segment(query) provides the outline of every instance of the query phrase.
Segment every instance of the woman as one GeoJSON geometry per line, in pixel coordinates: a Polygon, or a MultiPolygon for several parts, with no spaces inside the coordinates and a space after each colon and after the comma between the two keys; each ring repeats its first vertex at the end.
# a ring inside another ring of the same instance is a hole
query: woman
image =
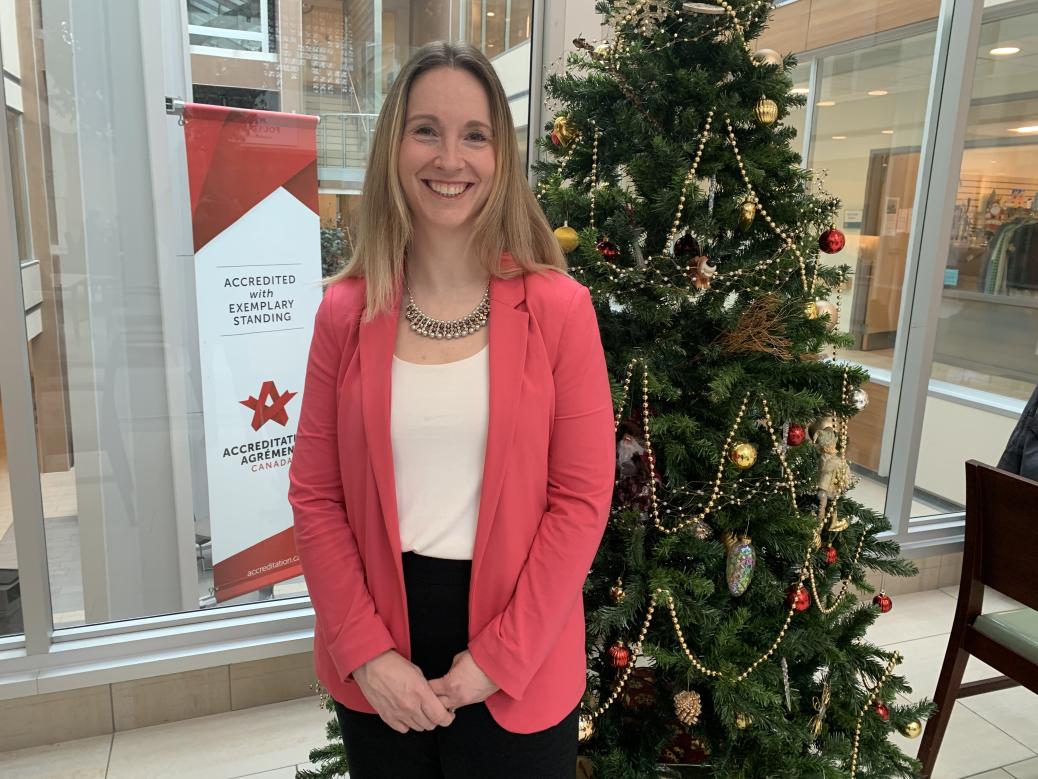
{"type": "Polygon", "coordinates": [[[431,43],[419,49],[394,81],[376,126],[353,258],[330,284],[317,314],[290,478],[297,548],[316,615],[314,651],[317,676],[336,702],[351,777],[572,777],[575,766],[578,707],[586,684],[585,633],[581,588],[605,527],[614,479],[615,447],[610,387],[596,319],[588,290],[566,274],[565,259],[524,177],[507,100],[490,62],[469,44],[431,43]]]}

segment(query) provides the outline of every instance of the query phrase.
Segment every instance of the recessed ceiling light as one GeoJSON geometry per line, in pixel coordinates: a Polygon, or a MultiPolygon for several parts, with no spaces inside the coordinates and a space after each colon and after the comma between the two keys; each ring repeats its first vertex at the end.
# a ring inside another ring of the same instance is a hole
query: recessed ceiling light
{"type": "Polygon", "coordinates": [[[889,92],[885,90],[873,90],[866,93],[870,96],[885,96],[889,94],[889,92]]]}
{"type": "Polygon", "coordinates": [[[848,136],[842,135],[835,135],[831,137],[834,140],[845,140],[849,137],[848,136]]]}
{"type": "Polygon", "coordinates": [[[1020,52],[1020,48],[1015,46],[1003,46],[992,48],[989,53],[995,56],[1010,56],[1020,52]]]}
{"type": "Polygon", "coordinates": [[[881,131],[882,134],[889,135],[893,135],[895,130],[891,129],[885,129],[881,131]]]}
{"type": "Polygon", "coordinates": [[[836,101],[831,100],[818,101],[817,106],[822,107],[832,107],[836,105],[836,101]]]}
{"type": "Polygon", "coordinates": [[[798,95],[806,95],[810,93],[810,89],[806,87],[796,87],[791,90],[791,94],[798,95]]]}
{"type": "Polygon", "coordinates": [[[1034,126],[1027,126],[1015,128],[1011,128],[1010,132],[1014,132],[1022,134],[1029,134],[1038,133],[1038,125],[1034,126]]]}

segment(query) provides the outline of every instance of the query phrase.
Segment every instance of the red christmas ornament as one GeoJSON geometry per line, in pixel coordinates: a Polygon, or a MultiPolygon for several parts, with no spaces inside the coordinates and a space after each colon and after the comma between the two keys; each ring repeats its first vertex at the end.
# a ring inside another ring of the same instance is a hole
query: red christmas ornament
{"type": "Polygon", "coordinates": [[[622,669],[626,667],[630,661],[631,652],[628,647],[618,641],[610,647],[609,652],[613,666],[618,669],[622,669]]]}
{"type": "Polygon", "coordinates": [[[826,563],[829,565],[835,564],[838,560],[838,553],[835,547],[834,548],[831,544],[826,548],[825,553],[826,563]]]}
{"type": "Polygon", "coordinates": [[[793,607],[795,612],[802,612],[807,610],[811,605],[811,598],[807,589],[802,584],[797,588],[791,587],[787,594],[787,603],[793,607]]]}
{"type": "Polygon", "coordinates": [[[674,246],[674,256],[679,257],[688,256],[697,257],[702,254],[700,245],[696,239],[690,234],[686,233],[676,240],[674,246]]]}
{"type": "Polygon", "coordinates": [[[806,440],[807,432],[805,428],[801,425],[793,422],[789,427],[787,435],[787,441],[788,445],[796,447],[801,445],[806,440]]]}
{"type": "Polygon", "coordinates": [[[890,716],[890,712],[888,707],[882,702],[877,702],[874,707],[875,713],[884,721],[889,721],[890,716]]]}
{"type": "Polygon", "coordinates": [[[553,144],[557,147],[561,146],[562,142],[556,130],[552,130],[550,134],[550,138],[553,144]]]}
{"type": "Polygon", "coordinates": [[[873,604],[878,606],[882,614],[883,613],[887,613],[892,609],[893,605],[892,599],[882,591],[872,599],[873,604]]]}
{"type": "Polygon", "coordinates": [[[614,261],[619,255],[619,250],[614,243],[608,240],[608,238],[603,238],[596,243],[596,247],[603,258],[609,261],[614,261]]]}
{"type": "Polygon", "coordinates": [[[830,228],[821,234],[819,241],[819,246],[822,251],[829,254],[834,254],[839,252],[844,248],[846,241],[845,235],[839,230],[835,228],[830,228]]]}

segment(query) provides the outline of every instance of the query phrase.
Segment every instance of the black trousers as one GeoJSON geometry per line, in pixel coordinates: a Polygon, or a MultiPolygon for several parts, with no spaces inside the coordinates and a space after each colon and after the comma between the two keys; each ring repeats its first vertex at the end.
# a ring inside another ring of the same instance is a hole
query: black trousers
{"type": "MultiPolygon", "coordinates": [[[[378,715],[352,711],[336,701],[335,707],[342,732],[350,779],[573,779],[577,753],[577,723],[579,706],[552,728],[529,734],[511,733],[496,723],[483,702],[458,708],[451,726],[401,734],[389,727],[378,715]]],[[[428,679],[441,677],[449,670],[455,655],[467,647],[467,606],[471,562],[433,558],[407,552],[402,555],[411,634],[412,660],[428,679]]]]}

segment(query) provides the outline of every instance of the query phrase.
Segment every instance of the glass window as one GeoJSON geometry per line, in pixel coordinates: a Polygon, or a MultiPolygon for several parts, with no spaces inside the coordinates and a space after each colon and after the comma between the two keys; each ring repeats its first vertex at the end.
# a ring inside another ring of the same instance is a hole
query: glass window
{"type": "Polygon", "coordinates": [[[23,633],[23,625],[20,600],[20,588],[11,496],[6,440],[4,431],[2,406],[0,406],[0,636],[23,633]]]}
{"type": "Polygon", "coordinates": [[[15,227],[18,255],[17,260],[23,261],[32,258],[32,251],[25,172],[25,164],[22,133],[22,116],[8,107],[7,112],[7,143],[11,172],[14,207],[15,227]]]}
{"type": "MultiPolygon", "coordinates": [[[[810,81],[811,61],[797,64],[790,74],[792,81],[791,93],[797,95],[808,97],[810,89],[810,81]]],[[[805,126],[807,110],[806,106],[797,106],[791,108],[784,121],[786,125],[796,130],[797,134],[797,141],[793,144],[796,149],[802,148],[805,137],[805,126]]]]}
{"type": "Polygon", "coordinates": [[[268,52],[277,50],[272,44],[276,37],[272,33],[276,3],[269,0],[187,0],[190,44],[197,46],[235,51],[268,52]]]}
{"type": "Polygon", "coordinates": [[[839,329],[854,336],[854,347],[841,353],[840,357],[868,366],[874,379],[868,384],[869,406],[851,421],[849,456],[861,477],[854,497],[873,508],[882,510],[886,495],[883,450],[892,437],[892,430],[885,430],[885,414],[904,275],[936,34],[926,33],[823,59],[819,66],[820,87],[816,104],[810,166],[820,174],[823,188],[841,199],[842,207],[836,226],[846,234],[846,245],[841,253],[821,256],[830,265],[849,265],[852,271],[839,295],[839,329]]]}
{"type": "Polygon", "coordinates": [[[1038,74],[1038,13],[1021,13],[1023,3],[1008,3],[987,10],[981,32],[951,236],[944,275],[934,355],[916,478],[916,492],[929,498],[912,512],[917,517],[961,510],[965,501],[963,461],[973,458],[996,464],[1022,407],[1038,383],[1038,99],[1032,87],[1038,74]]]}
{"type": "Polygon", "coordinates": [[[506,23],[508,28],[508,49],[530,40],[531,34],[533,5],[532,0],[508,0],[506,23]]]}
{"type": "MultiPolygon", "coordinates": [[[[203,306],[195,292],[203,285],[189,226],[220,211],[204,198],[192,212],[190,193],[176,189],[184,174],[183,133],[170,118],[170,160],[147,139],[164,94],[149,95],[138,47],[116,45],[142,29],[138,11],[111,15],[110,26],[76,23],[87,10],[73,3],[66,19],[56,12],[35,17],[23,47],[34,59],[21,84],[25,100],[39,106],[39,144],[21,144],[19,116],[7,113],[7,152],[15,164],[15,220],[27,233],[32,212],[38,245],[49,246],[33,268],[35,337],[28,344],[54,627],[61,628],[305,595],[302,576],[249,579],[249,589],[217,592],[222,515],[209,482],[213,457],[228,456],[266,462],[263,451],[213,455],[208,447],[205,371],[219,372],[228,361],[202,357],[203,306]],[[67,57],[68,40],[74,39],[81,56],[67,57]]],[[[429,40],[465,36],[464,6],[444,0],[391,4],[320,2],[299,4],[299,13],[275,15],[276,0],[185,0],[193,45],[184,53],[195,102],[318,117],[317,200],[308,213],[323,272],[333,272],[349,255],[352,219],[363,184],[374,125],[388,89],[412,51],[429,40]],[[266,59],[240,56],[243,50],[265,53],[266,59]]],[[[506,1],[478,14],[497,50],[489,50],[518,120],[517,137],[525,139],[530,70],[528,38],[505,51],[513,33],[506,1]]],[[[292,418],[302,387],[263,378],[223,398],[246,439],[259,428],[267,438],[281,435],[276,403],[292,418]]],[[[0,633],[21,630],[11,604],[17,590],[5,447],[0,447],[0,633]]],[[[249,577],[270,564],[239,560],[249,577]]],[[[292,514],[285,495],[277,495],[290,527],[292,514]]],[[[247,525],[255,519],[241,511],[233,520],[247,525]]],[[[2,312],[10,326],[22,312],[2,312]]],[[[297,186],[293,176],[275,195],[297,186]]],[[[234,168],[223,175],[235,182],[234,168]]]]}

